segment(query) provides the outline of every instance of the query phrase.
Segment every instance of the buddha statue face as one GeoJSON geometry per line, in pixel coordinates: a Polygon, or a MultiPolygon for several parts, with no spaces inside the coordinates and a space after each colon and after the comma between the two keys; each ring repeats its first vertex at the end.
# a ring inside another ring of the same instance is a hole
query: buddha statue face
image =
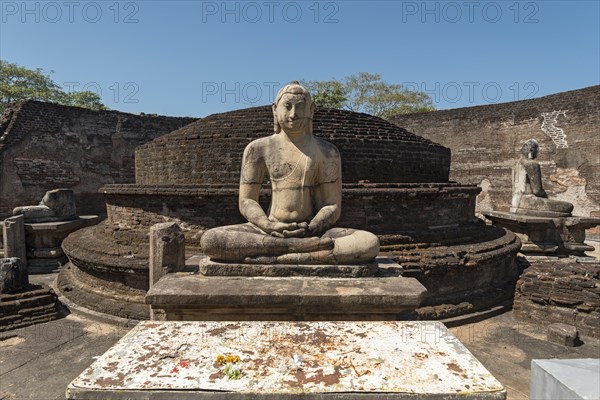
{"type": "Polygon", "coordinates": [[[292,82],[281,89],[277,95],[273,108],[275,133],[279,133],[282,129],[288,134],[312,133],[312,118],[314,110],[314,105],[310,95],[307,90],[296,82],[292,82]]]}

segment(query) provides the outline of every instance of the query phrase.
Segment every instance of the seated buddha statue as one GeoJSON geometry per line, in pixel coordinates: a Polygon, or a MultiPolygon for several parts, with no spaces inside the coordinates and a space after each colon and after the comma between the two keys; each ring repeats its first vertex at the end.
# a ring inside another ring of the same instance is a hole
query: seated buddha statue
{"type": "Polygon", "coordinates": [[[314,104],[308,91],[297,82],[291,82],[279,91],[273,104],[274,134],[252,141],[244,150],[241,168],[239,192],[239,211],[248,222],[244,224],[218,227],[206,231],[201,238],[202,249],[213,261],[276,264],[355,264],[372,261],[380,251],[377,235],[361,230],[334,227],[341,213],[342,188],[341,160],[338,149],[332,144],[313,135],[312,126],[314,104]],[[270,182],[272,191],[271,202],[267,212],[259,205],[259,194],[265,178],[270,182]]]}
{"type": "Polygon", "coordinates": [[[570,216],[574,206],[568,202],[550,199],[544,189],[542,183],[540,166],[536,160],[539,149],[538,141],[531,139],[525,142],[522,147],[520,153],[520,158],[515,165],[513,169],[513,194],[510,212],[518,214],[525,214],[534,216],[551,217],[561,217],[570,216]]]}

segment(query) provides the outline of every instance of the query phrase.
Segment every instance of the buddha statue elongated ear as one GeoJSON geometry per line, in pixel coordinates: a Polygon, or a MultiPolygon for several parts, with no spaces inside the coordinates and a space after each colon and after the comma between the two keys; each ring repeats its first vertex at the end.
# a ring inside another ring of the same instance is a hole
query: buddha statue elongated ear
{"type": "Polygon", "coordinates": [[[272,108],[274,121],[274,132],[277,134],[281,132],[281,127],[279,123],[277,118],[276,111],[277,104],[276,102],[272,104],[272,108]]]}

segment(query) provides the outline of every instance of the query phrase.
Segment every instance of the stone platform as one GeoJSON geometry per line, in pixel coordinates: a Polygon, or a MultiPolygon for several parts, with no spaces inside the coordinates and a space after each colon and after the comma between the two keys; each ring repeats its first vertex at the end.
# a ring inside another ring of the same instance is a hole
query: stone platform
{"type": "Polygon", "coordinates": [[[194,399],[199,397],[209,399],[391,399],[506,399],[506,393],[503,387],[440,322],[164,322],[146,321],[139,324],[71,383],[66,390],[67,399],[194,399]]]}
{"type": "Polygon", "coordinates": [[[503,212],[492,211],[483,213],[485,217],[491,220],[495,226],[500,226],[513,232],[520,238],[522,243],[521,252],[525,254],[570,254],[583,256],[586,251],[594,251],[593,247],[585,244],[585,230],[600,225],[600,218],[590,217],[555,217],[555,218],[525,215],[503,212]]]}

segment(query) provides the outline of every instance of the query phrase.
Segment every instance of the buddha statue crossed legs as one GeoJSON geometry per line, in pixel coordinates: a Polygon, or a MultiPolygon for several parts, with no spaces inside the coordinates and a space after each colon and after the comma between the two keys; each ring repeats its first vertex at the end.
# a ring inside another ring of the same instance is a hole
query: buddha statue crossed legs
{"type": "Polygon", "coordinates": [[[201,244],[204,252],[214,261],[257,263],[300,264],[351,264],[372,261],[379,253],[379,241],[375,235],[365,231],[333,227],[341,213],[341,161],[339,151],[333,144],[312,135],[312,120],[314,105],[308,91],[296,82],[292,82],[281,89],[277,95],[273,107],[275,134],[255,140],[246,147],[243,155],[240,181],[239,210],[249,223],[213,228],[203,234],[201,244]],[[271,204],[266,214],[258,202],[259,192],[266,177],[270,180],[272,191],[271,204]]]}
{"type": "Polygon", "coordinates": [[[534,216],[549,217],[561,217],[570,216],[574,206],[568,202],[549,199],[543,187],[541,176],[541,171],[539,163],[535,160],[538,154],[539,146],[536,140],[530,139],[523,144],[520,154],[520,158],[513,169],[513,194],[510,212],[518,214],[525,214],[534,216]]]}

